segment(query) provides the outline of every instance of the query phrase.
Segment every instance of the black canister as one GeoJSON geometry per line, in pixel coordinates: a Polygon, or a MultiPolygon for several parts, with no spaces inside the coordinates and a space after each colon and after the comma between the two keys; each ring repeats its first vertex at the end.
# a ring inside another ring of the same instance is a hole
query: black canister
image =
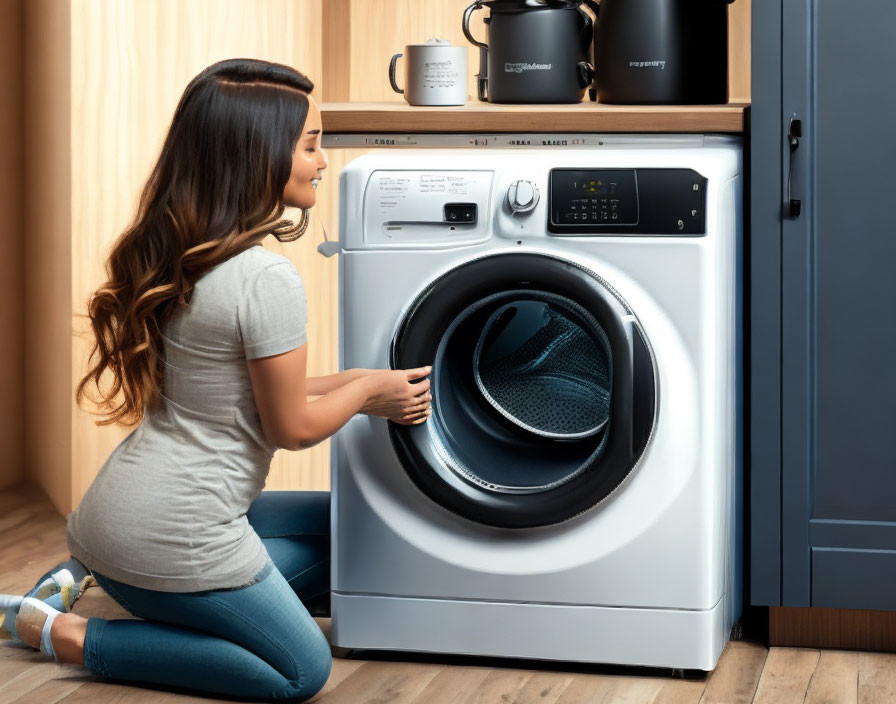
{"type": "Polygon", "coordinates": [[[478,75],[478,96],[480,100],[498,103],[573,103],[581,101],[593,78],[593,67],[590,61],[590,48],[593,37],[593,22],[591,16],[581,8],[581,0],[477,0],[464,11],[463,30],[468,40],[480,48],[480,71],[478,75]],[[484,7],[489,7],[490,16],[484,19],[488,31],[487,43],[480,42],[471,35],[469,24],[472,13],[484,7]]]}
{"type": "MultiPolygon", "coordinates": [[[[726,104],[728,97],[728,28],[727,7],[734,0],[600,0],[594,40],[595,88],[590,96],[603,103],[618,104],[726,104]]],[[[589,0],[589,5],[596,4],[596,0],[589,0]]]]}

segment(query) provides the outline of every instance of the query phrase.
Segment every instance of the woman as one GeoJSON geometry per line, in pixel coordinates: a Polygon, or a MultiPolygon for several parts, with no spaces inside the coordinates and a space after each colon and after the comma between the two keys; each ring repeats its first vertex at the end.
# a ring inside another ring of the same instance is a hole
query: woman
{"type": "Polygon", "coordinates": [[[302,235],[326,159],[320,147],[321,121],[308,78],[285,66],[250,59],[215,63],[190,82],[177,107],[159,159],[145,187],[135,223],[117,240],[107,263],[109,281],[92,295],[88,308],[96,342],[96,362],[77,389],[77,400],[108,371],[113,383],[97,400],[108,413],[102,424],[124,421],[140,422],[109,457],[68,522],[68,543],[73,559],[48,572],[28,597],[2,596],[0,608],[7,608],[7,631],[60,662],[81,663],[97,675],[117,680],[185,687],[214,694],[271,699],[310,697],[326,683],[331,665],[329,645],[302,602],[329,599],[329,494],[325,492],[261,492],[274,450],[307,448],[332,435],[357,412],[378,415],[402,424],[424,423],[430,413],[429,368],[391,371],[353,369],[322,378],[306,378],[306,302],[301,279],[288,259],[259,245],[268,234],[285,243],[302,235]],[[91,578],[139,620],[86,619],[67,611],[91,578]],[[305,210],[299,224],[282,219],[285,205],[305,210]]]}

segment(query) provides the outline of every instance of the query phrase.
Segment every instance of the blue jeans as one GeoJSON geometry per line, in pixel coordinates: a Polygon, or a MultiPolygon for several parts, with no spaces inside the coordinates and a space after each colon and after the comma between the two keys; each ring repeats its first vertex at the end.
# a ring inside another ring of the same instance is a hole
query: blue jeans
{"type": "Polygon", "coordinates": [[[88,619],[85,642],[85,664],[91,672],[109,679],[198,690],[204,693],[271,700],[308,698],[318,692],[328,679],[332,662],[327,640],[301,601],[329,593],[329,492],[274,491],[260,494],[246,516],[264,543],[272,559],[249,586],[236,589],[181,593],[162,592],[133,587],[92,572],[100,586],[119,604],[140,620],[88,619]]]}

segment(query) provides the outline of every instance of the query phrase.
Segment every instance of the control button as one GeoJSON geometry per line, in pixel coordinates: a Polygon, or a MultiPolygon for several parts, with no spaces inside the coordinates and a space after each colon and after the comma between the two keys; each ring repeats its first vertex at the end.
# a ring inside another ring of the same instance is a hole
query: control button
{"type": "Polygon", "coordinates": [[[696,209],[692,209],[691,214],[692,217],[696,217],[697,215],[697,211],[696,209]]]}
{"type": "MultiPolygon", "coordinates": [[[[524,180],[520,180],[513,183],[509,188],[507,194],[508,203],[512,213],[523,213],[531,211],[535,208],[539,200],[539,192],[537,188],[533,183],[524,180]]],[[[574,202],[571,206],[572,211],[576,209],[574,202]]]]}
{"type": "Polygon", "coordinates": [[[477,212],[478,208],[476,203],[448,203],[444,205],[444,221],[471,224],[475,223],[477,219],[477,212]]]}
{"type": "Polygon", "coordinates": [[[683,230],[685,225],[683,221],[684,220],[679,219],[677,222],[677,225],[679,230],[683,230]]]}

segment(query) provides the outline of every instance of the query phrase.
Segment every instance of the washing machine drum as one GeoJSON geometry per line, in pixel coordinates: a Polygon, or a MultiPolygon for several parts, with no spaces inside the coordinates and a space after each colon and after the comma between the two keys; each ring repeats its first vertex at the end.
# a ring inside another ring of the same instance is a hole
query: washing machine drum
{"type": "Polygon", "coordinates": [[[641,329],[631,310],[597,274],[566,260],[539,254],[505,254],[470,261],[436,280],[414,300],[397,332],[391,348],[391,366],[398,369],[432,365],[433,414],[426,423],[412,427],[389,423],[392,444],[407,474],[429,498],[448,509],[478,523],[511,528],[543,526],[564,521],[594,506],[616,489],[635,466],[647,444],[655,421],[655,364],[641,329]]]}

